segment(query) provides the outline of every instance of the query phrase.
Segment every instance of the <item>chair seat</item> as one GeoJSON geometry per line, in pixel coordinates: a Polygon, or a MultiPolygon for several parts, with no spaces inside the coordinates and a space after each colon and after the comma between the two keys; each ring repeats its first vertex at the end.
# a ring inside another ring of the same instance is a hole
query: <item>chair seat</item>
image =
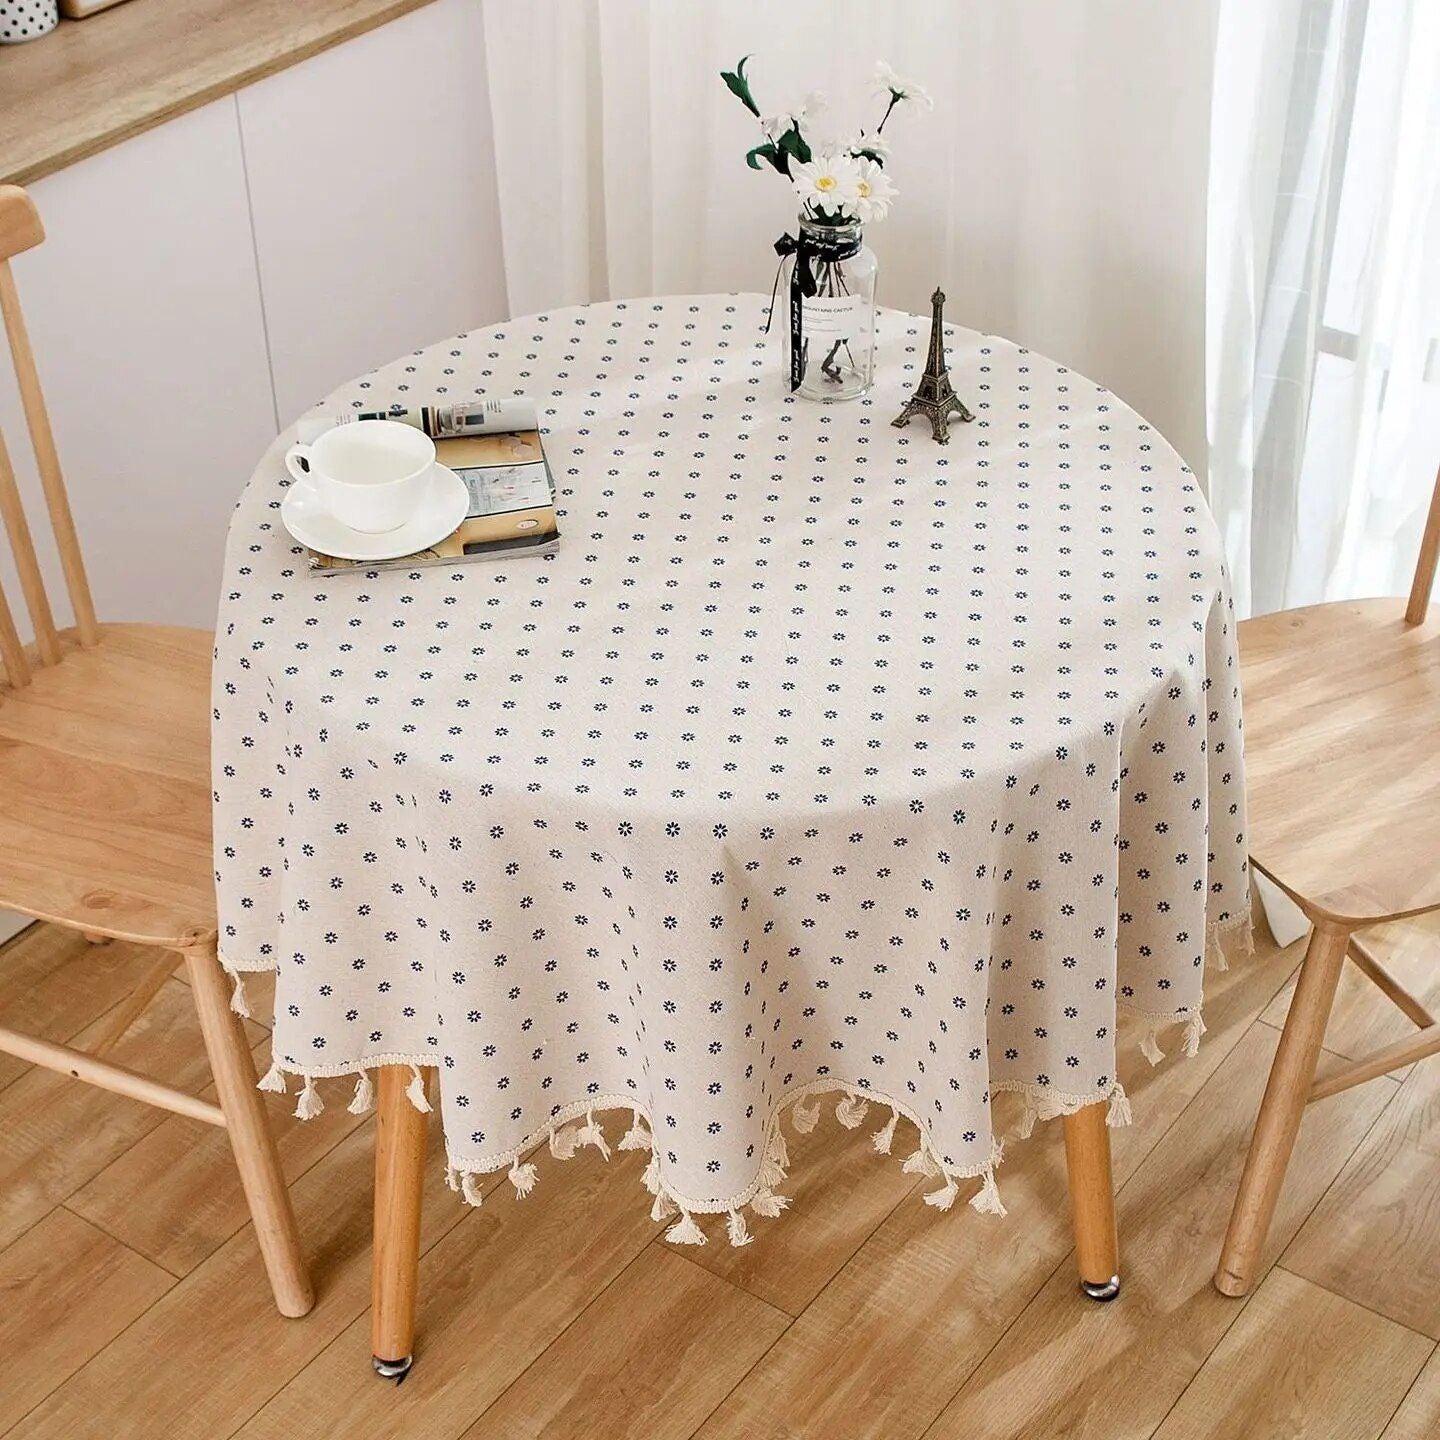
{"type": "Polygon", "coordinates": [[[215,936],[209,776],[210,676],[213,636],[205,631],[146,625],[106,625],[98,646],[84,650],[67,632],[60,664],[35,670],[29,686],[0,690],[0,907],[100,934],[173,948],[215,936]]]}
{"type": "Polygon", "coordinates": [[[1440,908],[1440,606],[1420,626],[1405,625],[1402,600],[1343,601],[1257,617],[1239,625],[1245,730],[1250,849],[1255,866],[1294,898],[1314,918],[1372,922],[1440,908]]]}

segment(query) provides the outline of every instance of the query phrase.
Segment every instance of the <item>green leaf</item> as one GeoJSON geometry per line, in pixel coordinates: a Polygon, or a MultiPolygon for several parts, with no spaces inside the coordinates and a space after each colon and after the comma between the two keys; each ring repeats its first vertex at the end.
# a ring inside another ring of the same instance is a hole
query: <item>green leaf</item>
{"type": "Polygon", "coordinates": [[[756,118],[760,118],[760,112],[751,94],[749,83],[745,76],[745,66],[749,58],[748,54],[739,61],[734,72],[721,72],[721,78],[730,90],[756,118]]]}
{"type": "Polygon", "coordinates": [[[796,127],[792,126],[782,134],[777,142],[780,149],[801,163],[808,163],[812,157],[811,149],[796,127]]]}
{"type": "Polygon", "coordinates": [[[857,149],[852,152],[855,156],[866,158],[883,168],[884,164],[884,158],[879,152],[862,147],[857,149]]]}
{"type": "Polygon", "coordinates": [[[765,161],[780,169],[778,153],[773,144],[767,143],[752,148],[746,155],[746,161],[750,168],[758,170],[762,168],[761,160],[765,161]]]}

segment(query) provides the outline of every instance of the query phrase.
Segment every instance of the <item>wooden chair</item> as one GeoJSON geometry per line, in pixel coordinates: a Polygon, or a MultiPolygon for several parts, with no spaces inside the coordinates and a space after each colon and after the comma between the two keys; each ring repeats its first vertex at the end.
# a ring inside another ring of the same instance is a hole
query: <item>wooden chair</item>
{"type": "Polygon", "coordinates": [[[71,610],[74,628],[57,629],[8,452],[0,435],[0,511],[34,637],[27,647],[0,587],[0,906],[81,932],[92,940],[123,939],[161,952],[132,995],[117,1010],[92,1052],[85,1052],[0,1027],[0,1052],[227,1130],[278,1308],[287,1316],[303,1316],[314,1304],[294,1218],[247,1042],[219,964],[210,842],[209,679],[212,638],[208,632],[160,626],[98,624],[9,259],[43,241],[44,229],[31,199],[17,186],[0,186],[0,307],[71,610]],[[217,1106],[103,1058],[184,960],[216,1084],[217,1106]]]}
{"type": "Polygon", "coordinates": [[[1258,1117],[1214,1282],[1222,1293],[1239,1297],[1251,1288],[1305,1106],[1440,1051],[1440,1022],[1389,973],[1356,933],[1365,928],[1440,908],[1440,610],[1429,610],[1440,547],[1440,479],[1438,474],[1413,583],[1403,618],[1396,600],[1345,601],[1258,617],[1240,625],[1252,863],[1300,906],[1314,926],[1258,1117]],[[1347,956],[1418,1027],[1416,1033],[1315,1081],[1315,1071],[1341,971],[1347,956]]]}

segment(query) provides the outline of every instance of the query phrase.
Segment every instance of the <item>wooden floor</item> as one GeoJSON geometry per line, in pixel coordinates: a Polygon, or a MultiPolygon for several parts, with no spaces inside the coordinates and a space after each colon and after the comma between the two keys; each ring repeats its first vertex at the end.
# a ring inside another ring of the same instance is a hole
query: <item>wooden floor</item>
{"type": "MultiPolygon", "coordinates": [[[[634,1152],[541,1163],[541,1184],[523,1203],[499,1176],[477,1212],[446,1191],[437,1152],[428,1182],[417,1367],[399,1389],[372,1376],[368,1342],[370,1121],[346,1114],[343,1086],[328,1087],[325,1114],[303,1126],[269,1097],[320,1297],[308,1319],[285,1322],[273,1311],[222,1133],[0,1058],[0,1436],[284,1440],[507,1440],[537,1436],[717,1440],[1007,1440],[1011,1437],[1416,1439],[1440,1435],[1440,1062],[1376,1080],[1309,1111],[1271,1238],[1265,1277],[1246,1303],[1221,1298],[1209,1281],[1298,951],[1265,946],[1212,985],[1200,1057],[1149,1068],[1128,1036],[1122,1070],[1137,1123],[1115,1135],[1125,1289],[1118,1303],[1102,1307],[1078,1296],[1069,1249],[1061,1135],[1053,1124],[1013,1147],[999,1175],[1007,1220],[923,1206],[913,1176],[828,1117],[811,1136],[791,1137],[793,1209],[778,1221],[753,1221],[754,1245],[675,1249],[657,1237],[634,1152]]],[[[99,949],[39,926],[0,949],[0,1019],[64,1040],[96,1030],[143,968],[144,956],[119,944],[99,949]]],[[[198,1089],[208,1083],[194,1013],[177,977],[115,1057],[198,1089]]],[[[1328,1063],[1404,1033],[1406,1023],[1349,973],[1343,987],[1328,1063]]],[[[1440,1002],[1440,933],[1413,925],[1374,935],[1412,990],[1440,1002]]],[[[268,1035],[254,1024],[255,1051],[267,1062],[268,1035]]]]}

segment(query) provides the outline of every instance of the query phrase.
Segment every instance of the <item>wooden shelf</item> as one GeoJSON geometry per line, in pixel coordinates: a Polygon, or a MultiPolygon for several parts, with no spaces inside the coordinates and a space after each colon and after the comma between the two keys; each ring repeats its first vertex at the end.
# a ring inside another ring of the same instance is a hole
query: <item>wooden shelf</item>
{"type": "Polygon", "coordinates": [[[53,34],[21,45],[0,47],[0,181],[23,185],[431,2],[427,0],[131,0],[81,21],[64,21],[53,34]]]}

